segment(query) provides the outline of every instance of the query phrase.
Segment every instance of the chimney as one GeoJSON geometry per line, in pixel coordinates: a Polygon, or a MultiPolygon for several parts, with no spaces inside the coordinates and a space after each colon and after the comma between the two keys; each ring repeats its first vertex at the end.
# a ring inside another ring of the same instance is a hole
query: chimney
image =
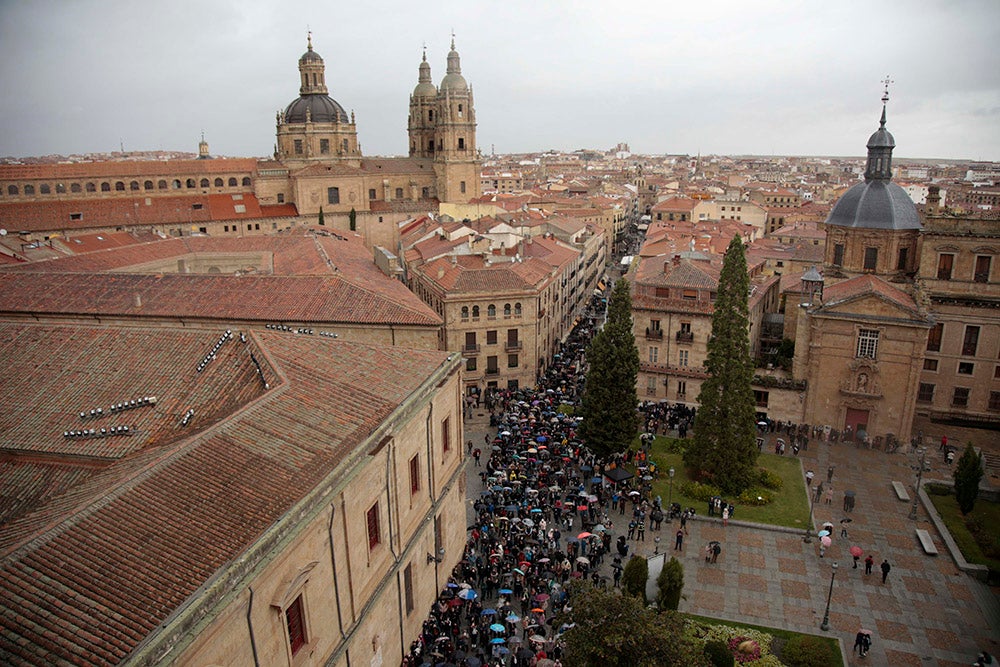
{"type": "Polygon", "coordinates": [[[140,308],[142,307],[142,299],[141,294],[135,292],[134,297],[134,303],[135,307],[140,308]]]}
{"type": "Polygon", "coordinates": [[[680,254],[674,254],[672,258],[672,263],[674,266],[678,266],[680,264],[681,258],[680,254]]]}

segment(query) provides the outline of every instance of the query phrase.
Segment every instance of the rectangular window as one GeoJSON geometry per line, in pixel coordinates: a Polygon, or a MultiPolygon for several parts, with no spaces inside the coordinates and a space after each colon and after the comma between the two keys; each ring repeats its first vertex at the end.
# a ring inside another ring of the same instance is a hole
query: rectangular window
{"type": "Polygon", "coordinates": [[[281,204],[285,203],[285,195],[282,193],[278,193],[277,196],[277,204],[281,204]]]}
{"type": "Polygon", "coordinates": [[[421,197],[424,199],[428,199],[430,198],[430,194],[429,187],[422,187],[421,192],[421,197]]]}
{"type": "Polygon", "coordinates": [[[756,407],[766,408],[768,405],[769,396],[769,392],[760,390],[754,390],[754,395],[755,403],[756,407]]]}
{"type": "Polygon", "coordinates": [[[844,259],[844,252],[845,246],[842,244],[836,244],[834,247],[834,253],[833,264],[836,266],[842,266],[844,259]]]}
{"type": "Polygon", "coordinates": [[[647,376],[647,385],[646,389],[647,395],[656,395],[656,390],[657,378],[654,376],[647,376]]]}
{"type": "Polygon", "coordinates": [[[381,541],[379,510],[378,501],[369,508],[366,515],[369,547],[369,550],[374,549],[381,541]]]}
{"type": "Polygon", "coordinates": [[[441,421],[442,439],[442,451],[447,454],[451,449],[451,440],[450,417],[446,417],[441,421]]]}
{"type": "Polygon", "coordinates": [[[995,365],[994,378],[995,379],[1000,379],[1000,365],[996,366],[995,365]]]}
{"type": "Polygon", "coordinates": [[[965,331],[962,350],[962,356],[975,356],[977,352],[978,342],[980,327],[972,325],[967,325],[965,331]]]}
{"type": "Polygon", "coordinates": [[[944,323],[937,323],[930,330],[928,336],[927,351],[932,352],[939,352],[941,348],[941,344],[943,336],[944,323]]]}
{"type": "Polygon", "coordinates": [[[409,462],[410,490],[412,495],[419,493],[420,486],[419,454],[412,456],[409,462]]]}
{"type": "Polygon", "coordinates": [[[897,265],[896,269],[901,271],[906,270],[907,266],[908,252],[908,248],[899,248],[898,252],[897,265]]]}
{"type": "Polygon", "coordinates": [[[977,256],[975,262],[974,281],[978,283],[987,283],[990,277],[992,257],[987,255],[985,256],[977,256]]]}
{"type": "Polygon", "coordinates": [[[294,657],[306,643],[305,623],[302,597],[300,594],[285,611],[285,617],[290,645],[291,653],[294,657]]]}
{"type": "Polygon", "coordinates": [[[650,329],[653,331],[659,331],[660,329],[660,320],[658,319],[651,319],[650,322],[650,329]]]}
{"type": "Polygon", "coordinates": [[[340,200],[339,187],[329,187],[327,190],[327,199],[329,204],[339,204],[340,200]]]}
{"type": "Polygon", "coordinates": [[[879,339],[879,330],[860,329],[858,335],[856,353],[856,357],[865,357],[873,359],[877,359],[877,351],[879,339]]]}
{"type": "Polygon", "coordinates": [[[499,374],[498,357],[496,356],[487,356],[487,365],[486,374],[499,374]]]}
{"type": "Polygon", "coordinates": [[[297,155],[301,155],[303,152],[303,143],[301,139],[294,139],[294,153],[297,155]]]}
{"type": "Polygon", "coordinates": [[[368,190],[368,196],[369,200],[375,200],[376,198],[376,189],[372,188],[368,190]]]}
{"type": "Polygon", "coordinates": [[[517,368],[519,364],[519,354],[508,354],[508,368],[517,368]]]}
{"type": "Polygon", "coordinates": [[[466,360],[466,371],[477,371],[477,357],[471,357],[466,360]]]}
{"type": "Polygon", "coordinates": [[[697,300],[697,290],[691,290],[685,289],[682,293],[682,298],[686,300],[697,300]]]}
{"type": "Polygon", "coordinates": [[[678,398],[686,396],[686,381],[682,380],[677,382],[677,394],[678,398]]]}
{"type": "Polygon", "coordinates": [[[406,614],[409,615],[414,611],[415,606],[414,602],[413,587],[412,564],[408,564],[404,570],[404,597],[406,614]]]}
{"type": "Polygon", "coordinates": [[[952,406],[957,407],[967,407],[970,390],[969,388],[961,387],[955,387],[954,390],[952,402],[952,406]]]}
{"type": "Polygon", "coordinates": [[[328,154],[330,151],[329,139],[320,139],[320,150],[321,154],[328,154]]]}
{"type": "Polygon", "coordinates": [[[498,338],[498,330],[487,330],[486,335],[486,343],[489,345],[496,345],[498,338]]]}
{"type": "Polygon", "coordinates": [[[878,255],[878,248],[872,247],[866,247],[864,257],[864,270],[869,271],[875,271],[877,267],[878,255]]]}
{"type": "Polygon", "coordinates": [[[951,280],[954,260],[954,254],[946,253],[941,253],[939,257],[937,275],[937,279],[942,280],[951,280]]]}
{"type": "Polygon", "coordinates": [[[935,386],[934,384],[924,383],[920,383],[918,390],[917,401],[922,402],[929,403],[933,401],[935,386]]]}
{"type": "Polygon", "coordinates": [[[466,181],[461,181],[460,184],[460,191],[462,194],[466,193],[466,181]]]}
{"type": "Polygon", "coordinates": [[[83,219],[83,214],[81,213],[70,213],[70,220],[75,221],[79,221],[83,219]]]}
{"type": "Polygon", "coordinates": [[[465,143],[464,138],[460,137],[458,139],[458,149],[460,150],[464,150],[465,148],[465,143]]]}
{"type": "Polygon", "coordinates": [[[959,362],[957,372],[958,374],[967,375],[974,375],[974,363],[968,362],[959,362]]]}
{"type": "Polygon", "coordinates": [[[925,359],[923,365],[923,370],[930,371],[937,371],[938,367],[938,359],[925,359]]]}
{"type": "Polygon", "coordinates": [[[396,188],[395,191],[395,197],[397,200],[403,198],[403,188],[396,188]]]}
{"type": "Polygon", "coordinates": [[[678,365],[681,367],[688,367],[689,354],[688,350],[680,350],[678,354],[678,365]]]}
{"type": "Polygon", "coordinates": [[[656,346],[649,346],[649,362],[653,364],[658,363],[658,354],[659,348],[656,346]]]}
{"type": "Polygon", "coordinates": [[[991,391],[990,394],[988,404],[988,409],[995,412],[1000,410],[1000,391],[991,391]]]}

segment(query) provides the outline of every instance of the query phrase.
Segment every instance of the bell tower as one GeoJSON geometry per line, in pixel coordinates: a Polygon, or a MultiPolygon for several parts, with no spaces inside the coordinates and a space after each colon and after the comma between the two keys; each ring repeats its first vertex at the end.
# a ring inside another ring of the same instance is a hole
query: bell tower
{"type": "Polygon", "coordinates": [[[438,90],[434,129],[435,143],[433,156],[437,183],[438,200],[450,202],[464,202],[481,195],[479,152],[476,146],[476,128],[473,93],[461,73],[460,57],[456,49],[453,34],[450,51],[447,57],[447,71],[438,90]]]}
{"type": "Polygon", "coordinates": [[[436,145],[437,99],[438,91],[431,80],[430,66],[427,61],[425,48],[419,68],[418,83],[410,97],[410,103],[408,124],[409,144],[409,153],[410,157],[430,158],[434,156],[436,145]]]}

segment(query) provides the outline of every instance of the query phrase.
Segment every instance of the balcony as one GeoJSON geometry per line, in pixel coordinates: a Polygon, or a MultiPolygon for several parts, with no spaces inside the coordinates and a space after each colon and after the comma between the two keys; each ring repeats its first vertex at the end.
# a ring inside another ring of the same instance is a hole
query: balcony
{"type": "Polygon", "coordinates": [[[675,335],[676,341],[679,343],[692,343],[694,339],[693,332],[689,331],[677,331],[675,335]]]}
{"type": "Polygon", "coordinates": [[[499,376],[500,372],[500,368],[487,368],[484,374],[488,377],[499,376]]]}
{"type": "Polygon", "coordinates": [[[505,344],[505,351],[511,352],[512,351],[517,351],[521,350],[523,346],[520,340],[514,341],[507,341],[505,344]]]}
{"type": "Polygon", "coordinates": [[[473,355],[481,353],[481,346],[478,344],[467,344],[462,347],[462,352],[465,354],[469,354],[473,355]]]}
{"type": "Polygon", "coordinates": [[[645,338],[648,340],[662,340],[663,336],[663,330],[658,328],[645,328],[645,338]]]}

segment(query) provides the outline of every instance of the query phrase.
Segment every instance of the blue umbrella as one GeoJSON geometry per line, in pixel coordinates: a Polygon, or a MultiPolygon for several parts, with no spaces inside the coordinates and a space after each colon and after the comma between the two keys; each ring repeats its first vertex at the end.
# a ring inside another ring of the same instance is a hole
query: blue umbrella
{"type": "Polygon", "coordinates": [[[493,644],[502,644],[506,643],[506,639],[499,637],[491,639],[490,643],[493,644]]]}
{"type": "Polygon", "coordinates": [[[544,443],[548,441],[547,437],[543,435],[539,435],[541,436],[536,437],[536,442],[540,443],[544,443]]]}
{"type": "Polygon", "coordinates": [[[506,588],[499,590],[499,594],[504,595],[512,595],[513,593],[514,592],[510,589],[506,588]]]}
{"type": "Polygon", "coordinates": [[[511,613],[506,617],[506,621],[513,623],[519,622],[520,618],[520,617],[513,613],[511,613]]]}
{"type": "Polygon", "coordinates": [[[481,615],[496,615],[496,610],[491,608],[487,608],[487,609],[482,610],[481,615]]]}
{"type": "Polygon", "coordinates": [[[531,513],[541,513],[542,511],[542,509],[538,508],[533,508],[531,511],[531,513]]]}
{"type": "Polygon", "coordinates": [[[466,600],[474,600],[478,594],[472,589],[464,589],[457,594],[459,598],[466,600]]]}
{"type": "Polygon", "coordinates": [[[820,530],[818,534],[819,537],[823,537],[827,536],[831,534],[829,530],[820,530]]]}
{"type": "Polygon", "coordinates": [[[580,470],[583,472],[590,472],[594,469],[592,467],[588,465],[583,465],[585,466],[581,466],[580,470]]]}
{"type": "Polygon", "coordinates": [[[510,652],[506,647],[500,646],[498,646],[494,648],[495,653],[499,655],[505,655],[509,653],[510,652]]]}
{"type": "Polygon", "coordinates": [[[600,483],[602,482],[602,478],[598,476],[596,476],[591,479],[591,483],[596,484],[600,483]]]}
{"type": "Polygon", "coordinates": [[[503,632],[507,629],[504,625],[497,623],[495,623],[490,626],[490,630],[494,631],[495,632],[503,632]]]}
{"type": "Polygon", "coordinates": [[[459,588],[459,585],[453,582],[448,582],[447,584],[447,588],[456,589],[454,588],[459,588]]]}
{"type": "Polygon", "coordinates": [[[505,507],[505,510],[509,512],[515,512],[519,510],[519,506],[515,505],[509,505],[505,507]]]}

